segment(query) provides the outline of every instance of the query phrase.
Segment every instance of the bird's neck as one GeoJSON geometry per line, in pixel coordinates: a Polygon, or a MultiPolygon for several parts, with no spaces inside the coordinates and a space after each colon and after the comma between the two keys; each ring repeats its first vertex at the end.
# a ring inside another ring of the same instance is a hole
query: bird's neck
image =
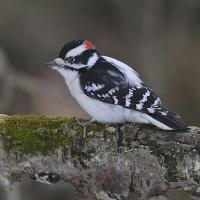
{"type": "Polygon", "coordinates": [[[89,58],[87,64],[88,68],[92,68],[98,61],[100,57],[98,53],[96,52],[94,52],[89,58]]]}

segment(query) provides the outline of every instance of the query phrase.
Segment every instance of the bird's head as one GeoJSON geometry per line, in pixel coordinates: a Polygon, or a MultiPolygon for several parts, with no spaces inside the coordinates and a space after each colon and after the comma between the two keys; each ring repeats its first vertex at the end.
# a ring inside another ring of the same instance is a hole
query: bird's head
{"type": "Polygon", "coordinates": [[[48,66],[53,68],[60,72],[64,70],[68,70],[77,71],[84,69],[90,68],[96,63],[99,58],[99,55],[95,47],[90,41],[84,40],[74,40],[64,45],[60,51],[58,57],[52,61],[45,64],[48,66]]]}

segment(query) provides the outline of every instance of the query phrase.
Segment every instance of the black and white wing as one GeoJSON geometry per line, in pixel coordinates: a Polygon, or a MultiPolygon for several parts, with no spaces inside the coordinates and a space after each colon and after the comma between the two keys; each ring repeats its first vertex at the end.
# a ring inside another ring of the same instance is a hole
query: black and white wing
{"type": "Polygon", "coordinates": [[[104,102],[106,103],[118,105],[128,108],[140,111],[149,113],[153,113],[155,108],[159,107],[160,103],[160,98],[149,88],[145,85],[134,70],[125,64],[115,59],[109,58],[109,62],[102,60],[99,66],[95,66],[83,76],[80,78],[81,82],[81,86],[85,94],[90,97],[104,102]]]}
{"type": "Polygon", "coordinates": [[[176,114],[169,112],[164,108],[160,106],[161,102],[159,97],[149,88],[145,85],[134,70],[127,65],[121,62],[114,59],[108,57],[104,57],[104,59],[99,63],[82,76],[80,77],[81,87],[85,94],[90,97],[108,104],[119,105],[125,108],[134,110],[146,113],[157,120],[161,121],[169,126],[173,128],[183,128],[182,123],[178,119],[176,114]],[[105,58],[109,58],[105,60],[105,58]]]}
{"type": "Polygon", "coordinates": [[[150,113],[154,113],[155,109],[159,107],[160,103],[160,98],[149,88],[143,84],[133,86],[128,83],[127,82],[125,78],[121,74],[117,74],[117,77],[115,72],[109,70],[109,72],[105,73],[101,72],[101,76],[97,76],[93,75],[94,79],[92,80],[84,81],[84,84],[81,85],[83,90],[86,95],[90,97],[101,101],[105,103],[123,106],[123,107],[136,110],[139,111],[150,113]]]}

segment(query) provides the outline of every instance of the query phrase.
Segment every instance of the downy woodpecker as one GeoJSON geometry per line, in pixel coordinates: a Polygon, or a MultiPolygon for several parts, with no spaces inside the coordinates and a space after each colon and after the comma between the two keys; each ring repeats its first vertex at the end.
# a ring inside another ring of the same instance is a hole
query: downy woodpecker
{"type": "Polygon", "coordinates": [[[169,111],[165,108],[161,106],[160,98],[147,86],[143,82],[139,77],[138,73],[126,64],[116,59],[106,56],[100,54],[92,43],[86,40],[74,40],[64,45],[57,58],[46,64],[50,67],[58,71],[63,76],[68,87],[72,95],[87,113],[91,115],[93,119],[101,123],[134,123],[151,124],[165,130],[186,130],[186,126],[181,122],[177,114],[169,111]]]}

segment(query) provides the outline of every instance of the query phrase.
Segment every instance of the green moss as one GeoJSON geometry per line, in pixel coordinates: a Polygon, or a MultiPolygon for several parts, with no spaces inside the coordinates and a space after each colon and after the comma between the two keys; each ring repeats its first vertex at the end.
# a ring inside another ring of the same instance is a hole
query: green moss
{"type": "MultiPolygon", "coordinates": [[[[16,115],[12,116],[4,117],[0,122],[0,132],[4,139],[5,151],[6,149],[8,153],[11,150],[19,154],[21,153],[26,154],[35,154],[40,153],[44,155],[50,154],[56,149],[62,147],[68,147],[72,145],[76,140],[81,140],[83,133],[83,127],[78,124],[75,118],[71,117],[51,117],[31,115],[23,116],[16,115]]],[[[95,125],[87,128],[91,135],[91,133],[102,130],[103,126],[101,125],[95,125]]]]}

